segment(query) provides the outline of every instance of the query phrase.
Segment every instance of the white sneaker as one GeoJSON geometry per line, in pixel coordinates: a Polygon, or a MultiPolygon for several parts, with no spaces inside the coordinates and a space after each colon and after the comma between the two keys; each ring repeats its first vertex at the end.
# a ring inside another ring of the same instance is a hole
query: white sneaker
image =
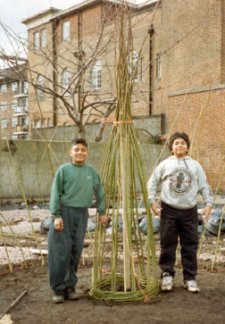
{"type": "Polygon", "coordinates": [[[174,283],[173,285],[173,278],[168,272],[164,272],[166,273],[163,273],[161,283],[161,291],[172,291],[174,283]]]}
{"type": "Polygon", "coordinates": [[[186,280],[188,281],[184,281],[183,286],[183,288],[189,291],[190,292],[196,293],[200,292],[200,290],[195,280],[186,280]]]}
{"type": "Polygon", "coordinates": [[[64,293],[62,292],[55,292],[52,299],[54,300],[52,301],[56,304],[63,303],[65,299],[64,297],[64,293]]]}

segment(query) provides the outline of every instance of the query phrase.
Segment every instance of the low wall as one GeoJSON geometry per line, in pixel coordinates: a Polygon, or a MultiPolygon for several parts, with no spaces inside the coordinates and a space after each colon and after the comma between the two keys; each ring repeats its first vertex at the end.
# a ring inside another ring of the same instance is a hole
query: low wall
{"type": "MultiPolygon", "coordinates": [[[[142,141],[149,142],[152,140],[151,135],[155,136],[160,135],[164,132],[163,126],[164,120],[162,115],[156,115],[151,117],[139,118],[133,119],[134,126],[137,131],[137,136],[141,137],[142,141]]],[[[74,125],[68,125],[66,126],[60,126],[56,128],[50,127],[48,128],[32,129],[31,140],[49,139],[50,138],[55,141],[69,141],[78,135],[78,128],[74,125]]],[[[88,142],[95,142],[95,138],[98,132],[100,124],[98,123],[96,123],[86,125],[85,130],[86,134],[84,135],[88,142]]],[[[101,142],[107,142],[110,132],[111,134],[112,124],[105,124],[105,128],[102,134],[101,142]]]]}
{"type": "MultiPolygon", "coordinates": [[[[49,197],[50,190],[54,174],[57,168],[63,163],[70,161],[69,152],[70,142],[56,141],[52,142],[48,141],[32,141],[16,140],[7,142],[3,140],[0,144],[0,200],[3,201],[26,200],[47,200],[49,197]]],[[[144,161],[146,168],[146,172],[147,178],[151,173],[155,164],[162,151],[162,145],[140,143],[143,154],[144,161]]],[[[100,174],[104,152],[106,145],[105,143],[89,143],[89,155],[88,162],[92,164],[98,171],[100,174]]],[[[169,152],[165,151],[161,158],[166,156],[169,152]]]]}

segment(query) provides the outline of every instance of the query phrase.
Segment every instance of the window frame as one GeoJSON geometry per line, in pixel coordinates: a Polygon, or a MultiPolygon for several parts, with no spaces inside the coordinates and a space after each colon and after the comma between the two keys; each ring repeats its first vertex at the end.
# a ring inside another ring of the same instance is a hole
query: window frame
{"type": "Polygon", "coordinates": [[[90,77],[91,85],[92,89],[97,90],[101,89],[102,87],[102,64],[100,59],[97,59],[94,63],[91,70],[90,77]]]}
{"type": "MultiPolygon", "coordinates": [[[[72,79],[72,72],[68,69],[70,68],[66,68],[62,71],[61,78],[62,92],[64,92],[68,87],[68,86],[70,83],[72,79]]],[[[69,89],[67,90],[65,94],[69,95],[69,89]]]]}
{"type": "Polygon", "coordinates": [[[17,117],[13,117],[11,121],[12,125],[12,128],[16,128],[18,125],[18,118],[17,117]]]}
{"type": "MultiPolygon", "coordinates": [[[[44,76],[39,74],[37,77],[37,85],[38,85],[43,88],[44,88],[46,83],[46,78],[45,80],[44,76]]],[[[37,92],[37,97],[40,101],[41,100],[45,97],[45,92],[40,89],[37,88],[36,90],[37,92]]]]}
{"type": "Polygon", "coordinates": [[[0,92],[4,93],[7,92],[7,84],[6,83],[2,83],[0,86],[0,92]]]}
{"type": "Polygon", "coordinates": [[[137,82],[142,80],[142,70],[141,73],[140,77],[139,75],[139,59],[140,61],[139,52],[137,50],[133,49],[130,53],[129,55],[128,68],[128,72],[130,77],[133,82],[137,82]]]}
{"type": "Polygon", "coordinates": [[[157,54],[156,59],[156,77],[157,79],[161,79],[162,75],[162,71],[161,58],[161,54],[157,54]]]}
{"type": "Polygon", "coordinates": [[[7,111],[8,109],[8,102],[6,101],[2,101],[0,104],[1,111],[7,111]]]}
{"type": "Polygon", "coordinates": [[[13,93],[14,91],[14,93],[18,91],[19,87],[18,81],[13,81],[11,85],[11,89],[13,93]]]}
{"type": "Polygon", "coordinates": [[[35,31],[33,34],[33,44],[34,50],[39,50],[40,48],[40,33],[39,31],[35,31]]]}
{"type": "Polygon", "coordinates": [[[4,129],[8,128],[8,119],[5,118],[1,120],[1,128],[4,129]]]}
{"type": "Polygon", "coordinates": [[[70,39],[70,37],[71,25],[69,20],[68,20],[62,23],[62,40],[65,41],[69,41],[70,39]]]}
{"type": "Polygon", "coordinates": [[[42,49],[47,47],[47,31],[46,29],[42,29],[40,32],[40,46],[42,49]]]}

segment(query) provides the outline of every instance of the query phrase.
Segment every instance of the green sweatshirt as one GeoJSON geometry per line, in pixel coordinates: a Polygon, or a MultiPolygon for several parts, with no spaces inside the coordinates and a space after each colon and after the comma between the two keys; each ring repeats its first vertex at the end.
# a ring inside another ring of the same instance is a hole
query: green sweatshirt
{"type": "Polygon", "coordinates": [[[53,182],[51,191],[50,204],[50,210],[53,216],[57,217],[61,217],[61,205],[72,207],[84,207],[88,208],[91,207],[93,198],[96,197],[97,210],[100,216],[105,214],[105,195],[104,190],[101,184],[100,177],[92,166],[86,163],[82,166],[71,163],[65,163],[59,167],[55,175],[53,182]]]}

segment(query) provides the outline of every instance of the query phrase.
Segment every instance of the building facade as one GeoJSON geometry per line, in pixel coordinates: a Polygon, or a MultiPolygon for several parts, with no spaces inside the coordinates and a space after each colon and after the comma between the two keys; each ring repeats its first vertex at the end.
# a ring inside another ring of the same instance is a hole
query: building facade
{"type": "MultiPolygon", "coordinates": [[[[225,40],[224,36],[225,26],[225,0],[153,0],[138,6],[130,6],[133,38],[133,46],[130,56],[130,69],[135,69],[132,103],[132,111],[134,118],[151,118],[159,115],[162,120],[161,134],[169,134],[176,130],[185,131],[190,135],[192,142],[191,152],[203,165],[207,173],[210,183],[214,189],[223,189],[225,184],[224,165],[225,146],[224,142],[225,108],[225,40]]],[[[119,13],[121,7],[113,1],[89,0],[65,10],[49,9],[23,21],[28,29],[28,41],[29,45],[28,58],[30,71],[29,82],[29,116],[32,128],[57,127],[64,125],[99,122],[106,111],[116,98],[116,83],[115,78],[117,57],[119,13]]],[[[108,117],[113,119],[113,113],[108,117]]]]}
{"type": "Polygon", "coordinates": [[[0,71],[0,131],[1,129],[0,136],[1,139],[24,139],[28,138],[28,84],[26,75],[27,71],[26,62],[14,68],[5,68],[0,71]]]}

